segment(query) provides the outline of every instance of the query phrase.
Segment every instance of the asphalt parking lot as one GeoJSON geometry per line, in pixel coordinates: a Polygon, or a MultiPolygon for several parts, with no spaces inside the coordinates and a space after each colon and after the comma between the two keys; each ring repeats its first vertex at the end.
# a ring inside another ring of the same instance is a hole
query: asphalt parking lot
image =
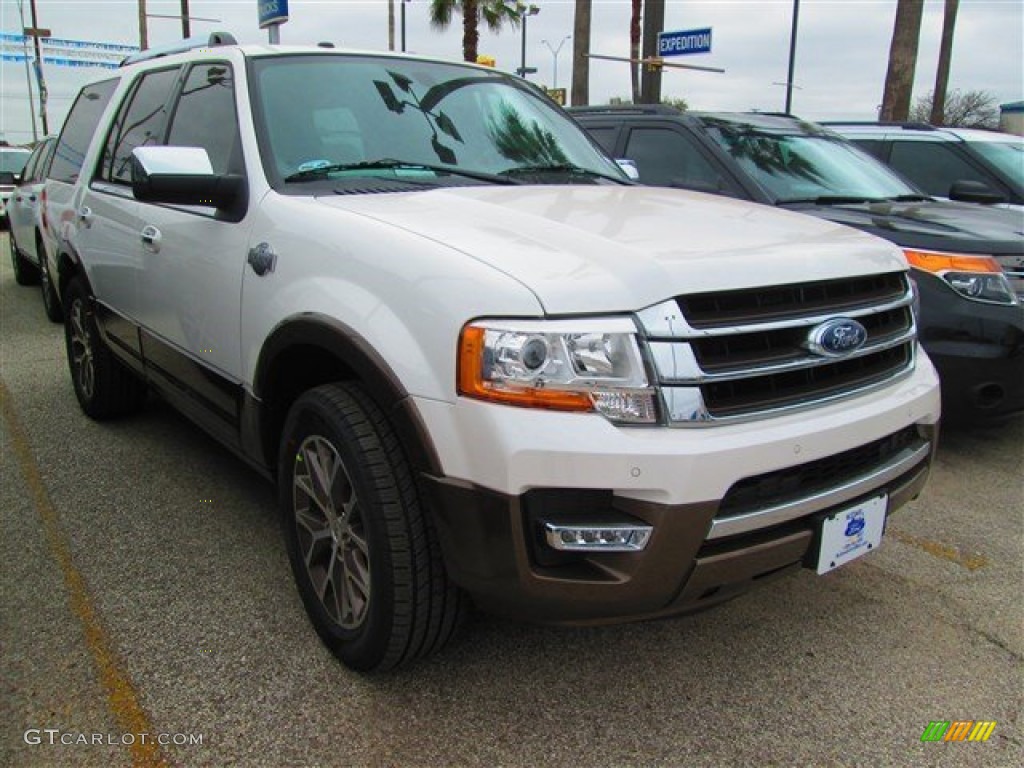
{"type": "Polygon", "coordinates": [[[7,766],[699,766],[1018,766],[1024,763],[1021,719],[1024,684],[1024,419],[996,429],[944,433],[935,471],[924,495],[891,519],[881,550],[821,578],[807,570],[707,613],[664,622],[595,629],[543,628],[477,616],[465,637],[439,656],[399,673],[365,679],[343,668],[320,644],[303,613],[278,536],[272,488],[158,400],[132,420],[98,425],[80,413],[66,372],[62,329],[45,321],[38,289],[14,284],[5,233],[0,244],[0,516],[0,664],[2,671],[0,765],[7,766]],[[923,743],[922,734],[931,721],[996,721],[989,741],[923,743]]]}

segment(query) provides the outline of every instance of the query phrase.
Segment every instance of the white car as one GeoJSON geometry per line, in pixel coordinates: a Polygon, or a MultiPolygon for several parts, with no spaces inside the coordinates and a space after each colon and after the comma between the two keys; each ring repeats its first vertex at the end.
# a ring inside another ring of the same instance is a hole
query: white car
{"type": "Polygon", "coordinates": [[[346,52],[323,47],[240,46],[220,35],[179,51],[147,51],[83,90],[65,122],[46,187],[72,382],[82,410],[97,420],[127,414],[151,387],[277,484],[283,533],[299,593],[320,638],[345,663],[358,670],[388,669],[440,649],[459,627],[467,605],[535,621],[589,623],[661,617],[710,606],[802,565],[824,573],[878,547],[888,514],[920,492],[929,471],[939,417],[938,378],[916,341],[913,291],[903,253],[890,243],[835,224],[740,201],[634,185],[548,97],[525,81],[485,67],[393,54],[346,52]]]}
{"type": "Polygon", "coordinates": [[[31,153],[27,148],[10,146],[3,140],[0,144],[0,226],[7,227],[7,204],[16,184],[17,177],[21,174],[31,153]]]}
{"type": "Polygon", "coordinates": [[[40,282],[45,312],[50,320],[58,323],[62,318],[60,304],[50,275],[43,236],[42,210],[41,201],[45,178],[56,142],[56,136],[43,138],[35,147],[8,202],[8,213],[10,228],[9,243],[16,281],[20,284],[27,285],[40,282]]]}

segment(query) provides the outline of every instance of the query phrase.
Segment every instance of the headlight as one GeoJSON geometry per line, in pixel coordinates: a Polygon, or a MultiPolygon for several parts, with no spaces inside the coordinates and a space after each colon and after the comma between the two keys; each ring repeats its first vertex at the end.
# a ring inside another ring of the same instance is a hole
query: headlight
{"type": "Polygon", "coordinates": [[[996,260],[989,256],[955,254],[915,250],[904,250],[906,257],[912,266],[938,276],[954,290],[966,298],[980,302],[1013,305],[1017,304],[1017,299],[1005,274],[996,260]]]}
{"type": "Polygon", "coordinates": [[[553,321],[498,320],[469,323],[462,331],[459,348],[458,392],[464,396],[517,406],[572,411],[597,411],[612,421],[624,423],[655,423],[657,419],[655,391],[649,385],[636,337],[636,328],[629,318],[553,321]]]}

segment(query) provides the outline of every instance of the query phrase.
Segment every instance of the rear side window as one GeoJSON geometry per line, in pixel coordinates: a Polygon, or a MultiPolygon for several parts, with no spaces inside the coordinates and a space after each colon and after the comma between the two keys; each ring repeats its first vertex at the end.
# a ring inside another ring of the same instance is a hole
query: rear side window
{"type": "Polygon", "coordinates": [[[234,84],[231,67],[225,63],[195,65],[190,71],[175,110],[167,144],[175,146],[202,147],[207,151],[215,174],[242,173],[242,161],[238,123],[235,105],[234,84]]]}
{"type": "Polygon", "coordinates": [[[70,111],[57,143],[48,178],[73,184],[78,178],[89,145],[101,117],[118,83],[117,78],[85,86],[81,91],[70,111]]]}
{"type": "Polygon", "coordinates": [[[167,113],[167,104],[181,68],[175,68],[147,73],[138,80],[121,106],[110,130],[100,161],[96,177],[105,181],[122,184],[131,184],[131,153],[136,147],[161,144],[167,113]]]}

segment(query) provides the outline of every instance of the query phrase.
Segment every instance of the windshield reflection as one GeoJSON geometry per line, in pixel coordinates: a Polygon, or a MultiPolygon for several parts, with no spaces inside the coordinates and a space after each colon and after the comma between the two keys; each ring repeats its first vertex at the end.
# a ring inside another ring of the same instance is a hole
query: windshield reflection
{"type": "MultiPolygon", "coordinates": [[[[544,96],[511,76],[461,65],[383,57],[314,54],[256,59],[252,86],[255,118],[264,139],[266,168],[270,179],[300,181],[328,177],[334,180],[370,175],[386,178],[414,174],[446,177],[446,183],[486,183],[486,174],[497,175],[525,167],[572,167],[618,180],[625,178],[616,165],[597,150],[576,124],[544,96]],[[481,174],[475,177],[444,174],[447,168],[481,174]]],[[[575,173],[570,180],[594,184],[594,178],[575,173]]]]}

